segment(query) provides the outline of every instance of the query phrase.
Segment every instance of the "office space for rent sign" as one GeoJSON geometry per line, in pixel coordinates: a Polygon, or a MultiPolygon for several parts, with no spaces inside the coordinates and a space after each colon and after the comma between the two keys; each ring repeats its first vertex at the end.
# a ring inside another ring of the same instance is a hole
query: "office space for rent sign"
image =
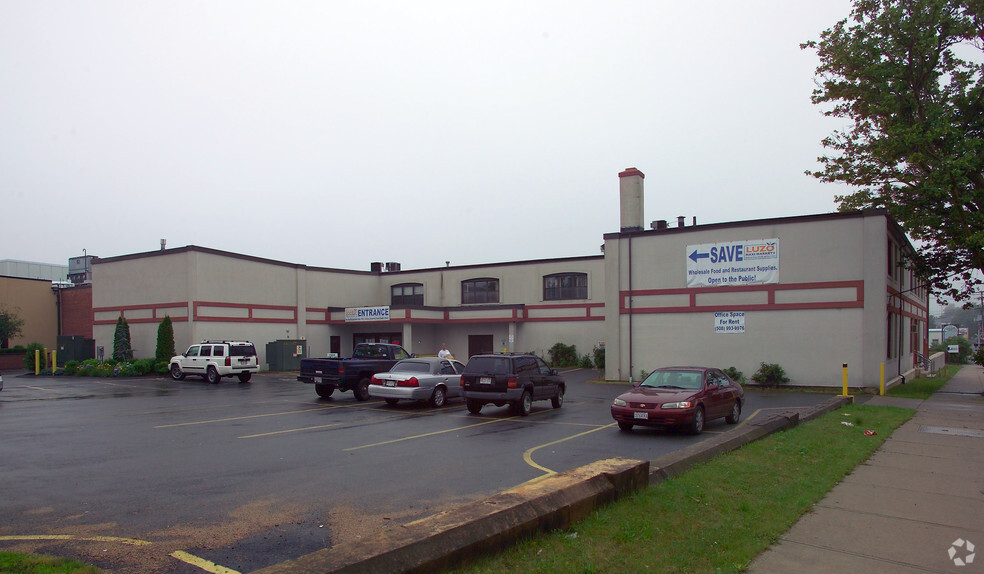
{"type": "Polygon", "coordinates": [[[686,246],[687,287],[735,286],[775,283],[779,282],[779,259],[778,238],[695,245],[686,246]]]}

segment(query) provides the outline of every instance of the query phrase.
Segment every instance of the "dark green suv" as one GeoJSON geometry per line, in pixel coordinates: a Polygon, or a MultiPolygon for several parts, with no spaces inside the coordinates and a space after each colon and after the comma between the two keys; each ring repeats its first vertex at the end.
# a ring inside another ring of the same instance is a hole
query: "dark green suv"
{"type": "Polygon", "coordinates": [[[515,414],[525,416],[530,413],[533,401],[542,400],[551,400],[553,408],[562,408],[566,385],[555,369],[550,368],[540,357],[528,354],[488,354],[474,356],[470,358],[461,376],[462,395],[465,399],[469,413],[478,414],[486,403],[501,407],[510,404],[515,414]]]}

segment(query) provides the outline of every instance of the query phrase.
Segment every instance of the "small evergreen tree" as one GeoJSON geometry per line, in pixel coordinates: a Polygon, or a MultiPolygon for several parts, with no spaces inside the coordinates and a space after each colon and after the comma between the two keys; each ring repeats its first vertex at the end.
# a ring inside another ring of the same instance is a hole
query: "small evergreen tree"
{"type": "Polygon", "coordinates": [[[176,354],[175,349],[173,327],[170,317],[167,314],[160,324],[158,329],[156,353],[156,362],[167,362],[176,354]]]}
{"type": "Polygon", "coordinates": [[[114,336],[114,342],[113,359],[120,361],[125,361],[131,358],[132,352],[129,327],[127,321],[121,314],[118,320],[114,336]]]}

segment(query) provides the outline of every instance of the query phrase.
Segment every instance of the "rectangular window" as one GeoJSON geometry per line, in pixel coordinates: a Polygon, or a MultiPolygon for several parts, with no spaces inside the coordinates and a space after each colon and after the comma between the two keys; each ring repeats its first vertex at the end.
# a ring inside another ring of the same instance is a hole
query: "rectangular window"
{"type": "Polygon", "coordinates": [[[543,300],[547,301],[581,299],[588,299],[587,282],[587,274],[583,273],[566,273],[546,276],[543,279],[543,300]]]}
{"type": "Polygon", "coordinates": [[[403,285],[396,285],[391,287],[391,305],[396,306],[420,306],[424,305],[423,284],[405,284],[403,285]]]}
{"type": "Polygon", "coordinates": [[[476,279],[462,282],[462,304],[472,304],[495,303],[499,303],[499,283],[498,279],[476,279]]]}

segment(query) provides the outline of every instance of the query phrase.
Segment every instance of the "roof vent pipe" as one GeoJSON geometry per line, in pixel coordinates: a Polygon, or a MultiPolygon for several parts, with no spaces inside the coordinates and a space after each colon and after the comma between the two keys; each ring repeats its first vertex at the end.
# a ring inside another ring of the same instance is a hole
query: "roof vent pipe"
{"type": "Polygon", "coordinates": [[[696,216],[693,216],[693,224],[691,225],[696,226],[697,224],[697,220],[696,216]]]}
{"type": "Polygon", "coordinates": [[[678,227],[684,227],[685,225],[685,216],[678,216],[678,227]]]}

